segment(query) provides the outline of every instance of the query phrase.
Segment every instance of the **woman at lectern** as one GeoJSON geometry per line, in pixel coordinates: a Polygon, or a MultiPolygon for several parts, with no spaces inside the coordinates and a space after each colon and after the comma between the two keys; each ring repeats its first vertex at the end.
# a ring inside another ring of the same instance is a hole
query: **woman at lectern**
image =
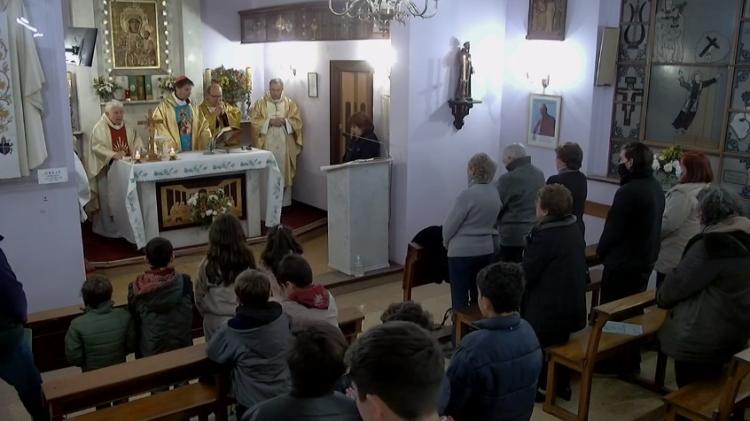
{"type": "Polygon", "coordinates": [[[365,112],[358,112],[350,116],[350,138],[342,162],[348,162],[363,159],[368,159],[380,157],[380,143],[374,132],[374,127],[371,119],[365,112]]]}

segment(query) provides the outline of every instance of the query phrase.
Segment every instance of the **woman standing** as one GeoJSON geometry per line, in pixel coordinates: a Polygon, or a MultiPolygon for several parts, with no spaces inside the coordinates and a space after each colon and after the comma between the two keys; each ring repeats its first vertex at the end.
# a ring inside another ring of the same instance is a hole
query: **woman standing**
{"type": "Polygon", "coordinates": [[[348,162],[361,159],[368,159],[380,157],[380,143],[374,132],[374,126],[370,117],[365,112],[358,112],[350,115],[350,125],[351,137],[347,145],[345,154],[343,158],[342,162],[348,162]]]}
{"type": "Polygon", "coordinates": [[[451,297],[453,311],[464,309],[477,302],[476,277],[479,271],[492,262],[494,253],[494,238],[497,234],[495,224],[501,205],[499,195],[494,185],[490,184],[496,171],[496,164],[486,153],[480,153],[473,156],[468,163],[468,188],[460,193],[454,206],[443,225],[443,242],[448,251],[449,274],[451,283],[451,297]]]}
{"type": "Polygon", "coordinates": [[[704,154],[697,152],[686,152],[679,163],[682,168],[682,176],[679,183],[667,192],[665,207],[662,220],[660,253],[654,267],[657,272],[657,288],[661,286],[667,274],[673,270],[678,264],[688,241],[700,231],[700,214],[697,196],[700,191],[709,186],[713,178],[710,162],[704,154]]]}
{"type": "Polygon", "coordinates": [[[222,214],[215,218],[210,228],[209,235],[209,247],[207,255],[200,264],[195,290],[195,298],[196,306],[203,317],[203,327],[207,342],[223,323],[235,315],[235,311],[238,305],[234,289],[235,278],[246,269],[256,269],[256,264],[252,252],[246,245],[244,231],[240,222],[236,217],[230,214],[222,214]]]}

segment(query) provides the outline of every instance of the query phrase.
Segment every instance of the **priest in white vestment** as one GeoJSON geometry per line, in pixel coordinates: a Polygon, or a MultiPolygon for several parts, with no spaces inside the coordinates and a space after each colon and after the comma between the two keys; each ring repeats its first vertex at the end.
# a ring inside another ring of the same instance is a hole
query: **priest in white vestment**
{"type": "Polygon", "coordinates": [[[105,112],[93,128],[89,146],[86,150],[86,170],[91,191],[90,200],[86,208],[87,213],[93,217],[94,231],[102,235],[113,237],[118,237],[109,210],[107,191],[107,171],[112,161],[135,155],[136,150],[144,149],[144,143],[133,127],[127,126],[124,121],[124,108],[122,103],[116,100],[112,100],[105,105],[105,112]]]}
{"type": "Polygon", "coordinates": [[[302,150],[303,145],[302,126],[302,121],[299,109],[295,102],[283,94],[284,85],[282,79],[272,79],[269,84],[269,92],[254,104],[250,114],[250,120],[253,127],[254,139],[253,146],[273,152],[282,177],[284,186],[283,206],[289,206],[291,202],[291,190],[296,173],[297,159],[302,150]]]}
{"type": "Polygon", "coordinates": [[[0,102],[0,128],[2,132],[0,139],[0,179],[13,178],[30,175],[31,170],[41,165],[48,156],[42,122],[43,105],[42,90],[45,79],[32,32],[16,20],[30,16],[25,9],[23,0],[0,0],[0,42],[7,53],[0,55],[0,79],[6,83],[0,84],[0,95],[4,100],[0,102]]]}

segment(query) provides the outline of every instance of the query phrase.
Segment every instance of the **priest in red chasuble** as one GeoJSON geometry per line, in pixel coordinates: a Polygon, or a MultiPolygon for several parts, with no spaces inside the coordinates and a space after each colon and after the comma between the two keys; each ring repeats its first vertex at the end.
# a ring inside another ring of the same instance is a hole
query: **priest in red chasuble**
{"type": "Polygon", "coordinates": [[[91,199],[86,209],[89,215],[100,208],[99,191],[99,183],[106,178],[106,170],[112,160],[117,160],[134,155],[137,149],[144,149],[144,143],[133,127],[127,126],[124,121],[124,107],[122,103],[116,100],[112,100],[105,105],[105,112],[94,126],[90,141],[90,147],[86,149],[86,169],[91,191],[91,199]]]}

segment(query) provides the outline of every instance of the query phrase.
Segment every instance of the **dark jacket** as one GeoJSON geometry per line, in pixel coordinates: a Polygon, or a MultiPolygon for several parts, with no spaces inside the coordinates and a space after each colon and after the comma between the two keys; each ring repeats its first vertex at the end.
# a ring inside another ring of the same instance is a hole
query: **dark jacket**
{"type": "Polygon", "coordinates": [[[66,357],[71,364],[81,367],[83,371],[93,370],[125,362],[127,354],[136,347],[136,333],[129,313],[122,309],[113,309],[112,302],[108,301],[96,307],[86,307],[83,315],[73,319],[65,337],[65,349],[66,357]]]}
{"type": "Polygon", "coordinates": [[[291,388],[291,381],[286,359],[291,337],[289,318],[283,313],[280,304],[270,301],[265,307],[251,308],[243,306],[238,307],[236,316],[219,329],[208,343],[206,351],[208,358],[220,364],[225,364],[231,367],[232,396],[242,405],[249,408],[261,402],[289,392],[291,388]]]}
{"type": "Polygon", "coordinates": [[[2,249],[0,249],[0,351],[16,348],[23,338],[23,325],[26,321],[27,315],[27,302],[23,287],[14,274],[2,249]]]}
{"type": "Polygon", "coordinates": [[[431,280],[438,283],[449,279],[448,272],[448,266],[447,249],[443,246],[442,231],[442,226],[430,226],[419,231],[412,241],[422,247],[424,259],[419,265],[416,277],[431,280]]]}
{"type": "Polygon", "coordinates": [[[647,272],[651,270],[658,256],[660,245],[662,217],[665,205],[665,195],[659,182],[653,177],[651,168],[642,173],[632,173],[623,179],[621,187],[617,190],[604,227],[596,252],[608,269],[622,269],[632,271],[647,272]]]}
{"type": "Polygon", "coordinates": [[[750,335],[750,249],[750,220],[743,217],[735,217],[724,223],[707,227],[703,233],[696,236],[689,242],[681,261],[673,271],[668,274],[657,295],[657,303],[660,307],[669,309],[669,314],[658,335],[662,351],[678,361],[701,363],[716,363],[729,361],[733,354],[745,348],[750,335]]]}
{"type": "Polygon", "coordinates": [[[132,283],[128,285],[128,306],[134,321],[139,339],[139,345],[136,353],[138,357],[144,357],[185,347],[192,345],[192,321],[194,296],[192,282],[187,274],[175,273],[159,287],[153,291],[137,294],[132,283]]]}
{"type": "Polygon", "coordinates": [[[582,233],[585,233],[585,225],[583,219],[585,204],[587,197],[587,180],[585,175],[578,170],[562,169],[559,174],[548,177],[547,184],[560,184],[564,186],[571,192],[573,200],[573,214],[577,219],[577,223],[582,233]]]}
{"type": "Polygon", "coordinates": [[[313,398],[300,398],[289,395],[280,396],[263,402],[248,410],[242,418],[242,421],[266,421],[289,420],[320,421],[357,421],[361,420],[355,401],[340,393],[336,392],[319,397],[313,398]]]}
{"type": "Polygon", "coordinates": [[[373,131],[368,131],[370,132],[363,133],[362,136],[356,137],[352,136],[347,143],[346,151],[344,156],[342,162],[348,162],[361,159],[368,159],[380,157],[380,144],[377,137],[373,131]]]}
{"type": "Polygon", "coordinates": [[[528,238],[523,258],[523,269],[526,282],[522,304],[522,316],[533,326],[536,333],[574,332],[583,328],[586,323],[585,285],[587,281],[587,267],[585,259],[585,245],[574,216],[570,215],[562,218],[548,218],[534,228],[528,238]]]}
{"type": "Polygon", "coordinates": [[[525,238],[531,230],[536,220],[536,210],[535,206],[537,192],[544,185],[545,181],[543,172],[531,164],[531,157],[524,157],[513,160],[507,167],[508,172],[497,179],[497,187],[501,202],[501,208],[497,220],[497,228],[499,232],[499,242],[501,246],[516,247],[523,247],[525,243],[525,238]]]}
{"type": "Polygon", "coordinates": [[[542,350],[531,326],[516,313],[509,316],[480,320],[473,325],[478,329],[465,337],[453,357],[442,386],[439,407],[440,415],[450,415],[457,421],[529,420],[533,412],[537,383],[542,364],[542,350]]]}

